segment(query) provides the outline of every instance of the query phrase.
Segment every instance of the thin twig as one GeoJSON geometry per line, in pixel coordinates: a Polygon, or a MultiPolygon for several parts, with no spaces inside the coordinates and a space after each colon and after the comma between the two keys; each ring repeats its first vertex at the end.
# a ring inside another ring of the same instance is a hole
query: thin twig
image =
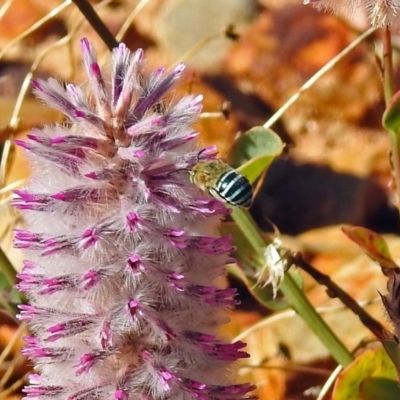
{"type": "Polygon", "coordinates": [[[328,376],[331,374],[331,371],[326,369],[305,366],[292,363],[287,363],[284,365],[264,365],[260,364],[252,365],[247,365],[240,368],[243,369],[254,369],[275,370],[279,370],[293,372],[299,372],[317,375],[328,376]]]}
{"type": "Polygon", "coordinates": [[[177,60],[175,61],[174,65],[176,65],[183,62],[186,62],[197,53],[207,45],[214,40],[220,38],[222,35],[222,33],[216,33],[203,38],[200,40],[192,47],[177,60]]]}
{"type": "Polygon", "coordinates": [[[341,372],[343,370],[343,366],[339,365],[338,365],[325,383],[320,392],[316,400],[322,400],[327,394],[335,382],[338,376],[341,372]]]}
{"type": "Polygon", "coordinates": [[[305,91],[311,88],[313,84],[332,68],[346,55],[362,42],[364,40],[374,32],[376,31],[376,28],[371,28],[362,34],[348,46],[338,54],[307,81],[286,103],[279,108],[279,109],[263,126],[268,129],[277,122],[290,106],[294,104],[305,91]]]}
{"type": "Polygon", "coordinates": [[[11,339],[7,344],[7,345],[4,349],[0,355],[0,366],[8,356],[10,353],[15,344],[19,341],[26,330],[26,326],[23,322],[18,328],[11,339]]]}
{"type": "MultiPolygon", "coordinates": [[[[17,129],[20,120],[19,116],[22,106],[23,102],[28,91],[30,87],[32,78],[34,73],[38,67],[41,61],[53,47],[53,46],[45,49],[35,60],[31,66],[30,71],[26,75],[19,91],[8,126],[12,131],[17,129]]],[[[0,184],[3,184],[6,180],[7,172],[9,164],[11,158],[10,155],[12,151],[13,139],[13,135],[9,135],[11,136],[4,142],[1,160],[0,163],[0,184]]],[[[64,41],[68,40],[69,36],[67,35],[58,41],[57,44],[64,41]]]]}
{"type": "MultiPolygon", "coordinates": [[[[0,197],[4,195],[9,192],[11,192],[15,189],[21,185],[25,182],[25,179],[20,179],[20,180],[13,182],[4,187],[0,188],[0,197]]],[[[2,205],[1,201],[0,200],[0,205],[2,205]]]]}
{"type": "Polygon", "coordinates": [[[14,0],[8,0],[1,6],[0,11],[0,20],[2,19],[10,7],[14,0]]]}
{"type": "Polygon", "coordinates": [[[2,392],[0,392],[0,399],[4,399],[8,397],[16,390],[20,387],[26,382],[28,374],[27,375],[21,378],[12,384],[12,385],[2,392]]]}
{"type": "Polygon", "coordinates": [[[126,33],[134,20],[138,14],[142,11],[145,6],[149,1],[150,0],[141,0],[127,17],[123,25],[116,36],[117,41],[122,41],[126,33]]]}
{"type": "Polygon", "coordinates": [[[0,381],[0,389],[3,389],[6,385],[10,378],[14,372],[16,367],[22,365],[25,360],[26,362],[26,357],[21,355],[16,356],[8,363],[7,368],[5,372],[0,381]]]}
{"type": "MultiPolygon", "coordinates": [[[[248,328],[235,337],[233,341],[245,340],[247,337],[261,329],[265,328],[272,324],[287,318],[295,317],[297,314],[294,310],[288,309],[287,310],[274,314],[252,325],[248,328]]],[[[316,311],[321,314],[324,314],[344,309],[346,307],[343,305],[336,305],[334,306],[327,306],[317,307],[316,311]]],[[[360,306],[365,306],[376,303],[382,301],[378,296],[377,298],[367,301],[358,302],[360,306]]]]}
{"type": "Polygon", "coordinates": [[[63,10],[71,4],[71,0],[66,0],[61,4],[36,22],[30,27],[17,36],[11,40],[1,49],[0,54],[0,61],[9,49],[13,47],[15,43],[16,43],[27,36],[34,31],[39,28],[46,22],[53,18],[63,10]]]}
{"type": "Polygon", "coordinates": [[[108,28],[100,18],[90,3],[86,0],[73,0],[73,2],[78,8],[85,17],[86,19],[97,33],[104,42],[109,49],[110,50],[118,46],[118,42],[108,28]]]}

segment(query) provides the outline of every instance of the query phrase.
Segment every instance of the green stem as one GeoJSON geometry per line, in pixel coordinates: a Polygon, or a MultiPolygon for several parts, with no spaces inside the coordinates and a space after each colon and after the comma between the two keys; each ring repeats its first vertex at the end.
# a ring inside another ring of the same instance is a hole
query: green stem
{"type": "Polygon", "coordinates": [[[18,310],[14,309],[9,303],[7,298],[5,296],[4,297],[0,291],[0,311],[4,311],[8,313],[6,314],[14,318],[18,310]]]}
{"type": "Polygon", "coordinates": [[[292,306],[293,308],[329,351],[332,356],[340,365],[345,366],[349,365],[353,360],[354,358],[350,352],[316,311],[304,294],[297,285],[290,274],[286,274],[280,289],[292,306]]]}
{"type": "MultiPolygon", "coordinates": [[[[343,366],[350,364],[353,359],[352,355],[317,312],[294,281],[290,274],[286,274],[280,289],[294,309],[309,327],[319,338],[329,351],[332,356],[337,362],[343,366]]],[[[247,211],[237,207],[233,208],[232,216],[238,226],[246,236],[251,246],[258,255],[262,256],[265,248],[272,243],[271,239],[262,235],[255,222],[247,211]]]]}
{"type": "MultiPolygon", "coordinates": [[[[387,28],[383,30],[382,38],[383,48],[382,60],[383,66],[383,85],[385,101],[386,105],[388,106],[393,97],[394,91],[394,83],[393,60],[393,52],[390,29],[387,28]]],[[[395,185],[394,186],[394,190],[396,194],[395,199],[396,199],[395,204],[398,209],[400,209],[400,142],[399,133],[391,131],[390,129],[389,134],[391,150],[391,160],[395,185]]]]}
{"type": "Polygon", "coordinates": [[[396,193],[395,200],[395,204],[398,210],[400,210],[400,137],[398,133],[390,130],[389,133],[391,153],[391,161],[395,185],[393,185],[393,189],[396,193]]]}

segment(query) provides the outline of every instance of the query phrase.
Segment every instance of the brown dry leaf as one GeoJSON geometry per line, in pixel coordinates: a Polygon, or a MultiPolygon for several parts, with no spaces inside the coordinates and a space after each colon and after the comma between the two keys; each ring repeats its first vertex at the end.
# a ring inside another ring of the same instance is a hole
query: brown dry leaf
{"type": "MultiPolygon", "coordinates": [[[[328,276],[337,284],[351,296],[359,301],[376,301],[380,304],[378,292],[385,293],[387,280],[381,271],[380,267],[366,256],[361,250],[342,233],[339,226],[334,226],[310,231],[298,237],[303,246],[304,251],[309,253],[312,265],[328,276]]],[[[326,294],[326,290],[323,286],[318,285],[307,277],[308,286],[307,295],[315,306],[326,304],[337,304],[335,300],[330,299],[326,294]]],[[[388,235],[384,237],[387,242],[394,259],[400,262],[400,238],[388,235]]],[[[374,317],[384,321],[381,308],[374,317]]]]}
{"type": "Polygon", "coordinates": [[[301,245],[301,251],[305,253],[307,257],[311,258],[312,264],[323,272],[330,275],[339,269],[340,267],[354,259],[360,255],[360,250],[345,236],[341,230],[341,226],[330,226],[311,230],[295,237],[301,245]],[[331,262],[324,262],[328,260],[331,262]]]}
{"type": "MultiPolygon", "coordinates": [[[[290,398],[297,399],[303,398],[301,392],[315,385],[321,385],[326,381],[334,367],[334,364],[326,364],[324,368],[320,367],[321,362],[330,357],[327,349],[294,311],[290,310],[275,314],[262,320],[257,324],[253,324],[249,330],[236,338],[247,342],[247,350],[252,357],[246,360],[240,372],[241,379],[253,381],[258,387],[257,392],[262,400],[288,400],[287,392],[300,392],[290,398]],[[288,386],[292,379],[303,381],[302,389],[288,386]]],[[[374,336],[362,325],[357,316],[344,307],[338,305],[318,309],[323,318],[348,349],[354,349],[367,339],[375,340],[374,336]]],[[[367,305],[366,310],[373,315],[378,315],[382,308],[380,304],[367,305]]],[[[239,318],[239,325],[243,330],[243,323],[239,318]]]]}
{"type": "MultiPolygon", "coordinates": [[[[253,382],[257,384],[257,388],[255,392],[259,397],[260,400],[266,399],[271,400],[284,400],[284,396],[286,388],[286,372],[281,368],[285,363],[284,358],[274,346],[274,342],[270,347],[268,340],[264,340],[263,336],[256,333],[246,337],[247,346],[246,351],[251,354],[251,359],[246,359],[241,365],[239,372],[239,379],[243,382],[253,382]]],[[[232,314],[232,319],[230,324],[225,326],[225,330],[228,330],[231,339],[234,333],[237,335],[246,328],[250,327],[260,321],[261,317],[255,313],[244,313],[237,311],[232,314]]]]}

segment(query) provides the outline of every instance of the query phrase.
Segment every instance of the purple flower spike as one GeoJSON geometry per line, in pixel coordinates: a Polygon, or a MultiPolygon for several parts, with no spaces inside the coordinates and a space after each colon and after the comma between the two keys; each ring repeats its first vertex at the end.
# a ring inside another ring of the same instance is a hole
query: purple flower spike
{"type": "Polygon", "coordinates": [[[222,314],[237,304],[235,289],[221,287],[220,283],[227,263],[232,263],[230,237],[216,234],[218,224],[229,212],[220,201],[203,193],[190,182],[188,170],[199,161],[216,158],[215,147],[199,150],[193,142],[198,133],[191,128],[201,110],[202,97],[187,95],[180,99],[170,91],[182,75],[185,66],[180,65],[169,71],[162,68],[150,72],[146,69],[142,49],[132,53],[123,43],[113,50],[110,76],[100,69],[93,46],[85,38],[81,43],[89,90],[70,84],[63,86],[53,79],[33,83],[38,97],[65,114],[71,123],[33,131],[25,142],[16,143],[29,152],[36,166],[29,187],[15,192],[14,206],[26,215],[26,230],[15,231],[15,246],[29,252],[16,287],[26,294],[32,304],[20,306],[19,319],[28,323],[34,335],[26,338],[25,354],[33,361],[37,373],[30,376],[30,384],[23,390],[27,399],[46,400],[225,400],[256,399],[250,393],[255,388],[248,384],[237,384],[230,378],[235,361],[248,357],[244,342],[228,343],[219,336],[222,314]]]}

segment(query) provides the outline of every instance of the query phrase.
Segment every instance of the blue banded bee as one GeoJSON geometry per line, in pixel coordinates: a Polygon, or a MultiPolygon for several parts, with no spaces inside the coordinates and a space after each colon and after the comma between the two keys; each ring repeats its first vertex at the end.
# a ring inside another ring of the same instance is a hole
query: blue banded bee
{"type": "Polygon", "coordinates": [[[248,207],[252,204],[253,189],[248,179],[239,173],[233,168],[228,165],[221,160],[217,159],[215,160],[198,161],[190,171],[190,181],[200,189],[207,192],[212,196],[222,201],[235,206],[248,207]]]}

